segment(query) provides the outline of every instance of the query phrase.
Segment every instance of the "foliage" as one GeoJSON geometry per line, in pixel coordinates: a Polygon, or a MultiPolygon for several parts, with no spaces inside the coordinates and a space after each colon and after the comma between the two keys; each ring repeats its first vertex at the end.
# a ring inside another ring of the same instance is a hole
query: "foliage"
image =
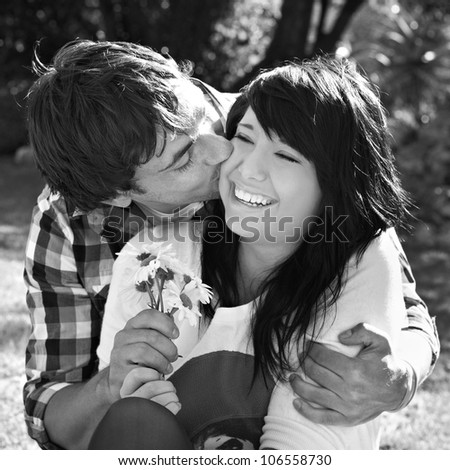
{"type": "Polygon", "coordinates": [[[417,124],[430,122],[437,110],[450,96],[450,24],[449,17],[443,14],[441,10],[426,11],[422,5],[409,9],[388,2],[386,7],[368,5],[361,17],[355,19],[354,26],[347,38],[351,55],[358,61],[382,90],[385,104],[390,110],[405,109],[413,113],[417,124]]]}
{"type": "Polygon", "coordinates": [[[446,107],[442,107],[437,111],[436,116],[431,122],[420,127],[415,133],[414,138],[408,143],[399,148],[398,155],[398,162],[401,172],[405,175],[404,182],[406,188],[413,196],[421,211],[415,213],[423,221],[434,226],[443,229],[443,235],[450,233],[450,110],[446,107]]]}
{"type": "Polygon", "coordinates": [[[251,72],[264,57],[264,53],[272,40],[275,24],[280,15],[280,0],[248,0],[244,2],[235,2],[228,15],[216,23],[208,45],[204,51],[202,60],[195,64],[195,74],[205,79],[208,83],[215,84],[220,88],[226,90],[237,90],[241,85],[235,85],[237,81],[251,72]]]}
{"type": "Polygon", "coordinates": [[[230,82],[230,77],[245,66],[247,57],[256,53],[259,61],[263,49],[267,44],[281,0],[247,0],[243,2],[235,0],[188,0],[105,0],[59,0],[55,2],[48,0],[3,0],[0,4],[0,86],[18,78],[31,80],[30,66],[35,45],[39,42],[39,54],[44,62],[48,62],[57,50],[65,43],[76,38],[135,42],[151,46],[159,51],[169,53],[177,60],[189,60],[194,63],[196,75],[215,86],[223,87],[223,81],[230,82]],[[231,66],[233,62],[238,62],[237,66],[231,66]]]}
{"type": "Polygon", "coordinates": [[[381,89],[384,102],[390,112],[389,123],[398,164],[405,187],[411,195],[416,207],[412,210],[415,217],[413,234],[407,237],[412,248],[417,253],[413,264],[419,285],[434,314],[438,314],[441,321],[450,323],[448,308],[450,298],[445,292],[450,266],[450,149],[450,23],[450,7],[443,8],[439,0],[427,0],[420,3],[404,0],[399,4],[394,0],[374,0],[356,15],[348,33],[343,39],[341,46],[344,53],[349,54],[359,62],[381,89]]]}
{"type": "Polygon", "coordinates": [[[17,148],[25,143],[27,139],[27,135],[25,123],[24,108],[24,99],[28,86],[28,82],[19,81],[21,82],[14,82],[10,88],[0,88],[0,155],[5,154],[13,153],[17,148]]]}
{"type": "Polygon", "coordinates": [[[56,50],[68,41],[78,37],[91,38],[96,38],[100,22],[94,0],[58,0],[58,2],[52,2],[48,0],[7,0],[0,2],[0,63],[1,71],[0,84],[4,85],[8,81],[15,79],[30,79],[31,75],[29,70],[34,46],[37,41],[41,40],[40,54],[46,62],[50,59],[56,50]]]}
{"type": "MultiPolygon", "coordinates": [[[[208,57],[208,50],[216,24],[229,16],[236,0],[223,0],[219,2],[212,0],[191,0],[187,2],[183,0],[131,0],[127,1],[113,0],[100,0],[100,11],[103,18],[105,39],[130,41],[148,45],[159,51],[169,54],[177,60],[191,60],[194,64],[199,78],[208,78],[208,66],[215,59],[208,57]]],[[[209,82],[215,86],[221,83],[209,82]]]]}
{"type": "Polygon", "coordinates": [[[446,0],[422,0],[418,3],[417,0],[399,0],[399,3],[410,11],[416,9],[427,14],[446,15],[450,14],[450,3],[446,0]]]}
{"type": "Polygon", "coordinates": [[[49,61],[57,49],[67,42],[77,37],[82,37],[95,39],[99,30],[99,18],[96,14],[95,0],[81,0],[76,2],[72,0],[60,0],[53,2],[46,0],[8,0],[0,2],[0,154],[10,153],[20,146],[26,143],[26,130],[23,110],[25,106],[24,98],[33,77],[30,70],[32,61],[33,50],[36,44],[40,40],[39,53],[45,63],[49,61]]]}
{"type": "Polygon", "coordinates": [[[188,0],[81,0],[75,1],[67,0],[4,0],[0,6],[0,28],[3,32],[0,42],[0,64],[4,80],[20,77],[29,77],[28,69],[31,63],[33,47],[37,40],[41,40],[40,54],[46,63],[60,46],[75,38],[117,40],[138,42],[169,53],[177,60],[188,59],[194,62],[196,75],[216,87],[231,88],[232,81],[244,76],[248,80],[247,72],[251,73],[261,67],[271,66],[278,61],[298,57],[304,57],[322,51],[331,53],[353,15],[366,0],[244,0],[188,0]]]}
{"type": "MultiPolygon", "coordinates": [[[[326,52],[331,51],[354,13],[365,0],[261,0],[188,0],[101,0],[59,0],[55,2],[48,0],[3,0],[0,4],[0,87],[7,102],[0,104],[0,110],[9,111],[11,96],[18,80],[28,86],[33,77],[30,71],[34,48],[39,42],[38,53],[45,64],[63,44],[76,38],[137,42],[169,54],[178,61],[189,60],[197,77],[220,89],[237,91],[259,68],[271,66],[282,60],[310,55],[320,50],[326,52]]],[[[0,152],[9,152],[25,142],[23,120],[19,112],[12,110],[12,116],[18,130],[16,136],[12,139],[5,122],[0,122],[0,152]]]]}

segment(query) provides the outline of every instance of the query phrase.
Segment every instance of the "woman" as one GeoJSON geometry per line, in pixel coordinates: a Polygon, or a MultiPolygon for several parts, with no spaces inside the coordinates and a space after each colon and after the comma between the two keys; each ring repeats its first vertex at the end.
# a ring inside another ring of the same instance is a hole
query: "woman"
{"type": "MultiPolygon", "coordinates": [[[[261,74],[245,88],[229,114],[227,132],[235,151],[222,166],[220,180],[221,201],[217,203],[212,215],[203,221],[203,239],[194,237],[197,228],[194,222],[157,228],[157,237],[165,236],[173,245],[178,257],[214,289],[215,298],[206,306],[199,330],[183,322],[177,345],[181,357],[174,365],[175,372],[163,381],[154,371],[138,367],[124,383],[122,395],[151,399],[176,413],[176,419],[161,406],[154,406],[156,415],[162,409],[163,421],[170,423],[167,436],[180,435],[181,443],[167,444],[177,448],[219,448],[329,449],[340,448],[377,448],[379,437],[379,420],[354,427],[323,426],[312,423],[294,411],[292,404],[294,397],[287,380],[292,373],[301,371],[297,353],[308,350],[307,339],[312,338],[351,356],[358,354],[355,348],[345,347],[336,339],[339,333],[361,322],[368,322],[385,331],[395,344],[396,336],[406,319],[401,287],[400,268],[390,227],[400,224],[405,212],[405,196],[399,184],[387,142],[385,118],[378,96],[369,83],[350,63],[325,58],[298,64],[292,63],[261,74]],[[218,230],[218,221],[226,222],[223,231],[218,230]]],[[[127,251],[152,241],[155,231],[134,238],[117,260],[106,309],[99,356],[102,363],[108,363],[112,339],[130,317],[130,299],[123,295],[123,285],[131,282],[127,251]]],[[[135,314],[145,306],[145,294],[135,300],[135,314]]],[[[137,405],[136,414],[145,424],[144,414],[137,405]]],[[[164,448],[147,440],[146,448],[164,448]]]]}

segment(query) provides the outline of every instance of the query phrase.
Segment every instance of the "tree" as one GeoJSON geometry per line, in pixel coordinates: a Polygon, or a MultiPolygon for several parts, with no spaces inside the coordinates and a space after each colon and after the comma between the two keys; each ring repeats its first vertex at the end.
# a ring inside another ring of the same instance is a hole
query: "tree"
{"type": "Polygon", "coordinates": [[[57,50],[64,44],[77,38],[97,40],[128,41],[148,45],[161,52],[169,53],[175,60],[192,60],[195,75],[221,90],[236,90],[262,67],[272,66],[281,60],[306,57],[319,52],[332,52],[351,17],[365,0],[76,0],[1,0],[0,8],[0,115],[8,116],[0,123],[0,142],[9,142],[5,149],[14,148],[24,140],[23,117],[17,113],[17,121],[22,126],[17,138],[10,140],[11,131],[8,125],[12,109],[21,104],[32,78],[31,67],[34,46],[40,41],[39,56],[44,63],[48,63],[57,50]]]}
{"type": "Polygon", "coordinates": [[[281,9],[281,15],[277,23],[272,41],[265,54],[264,58],[248,73],[237,81],[234,88],[239,88],[249,81],[249,79],[257,73],[259,69],[269,67],[288,59],[310,57],[316,55],[334,52],[336,45],[347,27],[352,17],[366,0],[305,0],[301,1],[295,0],[284,0],[281,9]]]}
{"type": "Polygon", "coordinates": [[[20,75],[30,77],[29,68],[35,43],[41,39],[40,54],[46,63],[63,44],[76,38],[138,42],[169,53],[177,60],[188,59],[194,63],[196,75],[218,87],[235,89],[245,82],[261,68],[274,65],[279,61],[296,57],[303,58],[322,52],[332,52],[353,15],[365,0],[135,0],[57,0],[3,0],[0,5],[0,65],[3,79],[15,78],[20,75]],[[232,78],[240,81],[233,86],[232,78]]]}

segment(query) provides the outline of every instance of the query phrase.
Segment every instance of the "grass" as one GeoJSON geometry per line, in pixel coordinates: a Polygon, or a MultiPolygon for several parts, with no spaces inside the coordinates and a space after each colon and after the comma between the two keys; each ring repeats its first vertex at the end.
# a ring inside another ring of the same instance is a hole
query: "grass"
{"type": "Polygon", "coordinates": [[[29,317],[25,302],[25,288],[22,280],[23,262],[23,254],[33,205],[42,187],[42,182],[34,167],[14,165],[11,158],[0,157],[0,271],[2,278],[0,289],[0,366],[0,423],[0,449],[36,449],[37,445],[27,435],[23,418],[22,389],[25,377],[24,372],[24,351],[29,330],[29,317]]]}
{"type": "MultiPolygon", "coordinates": [[[[36,445],[27,435],[23,420],[22,389],[24,378],[24,351],[29,330],[29,319],[25,302],[25,290],[22,279],[23,254],[32,207],[42,187],[42,182],[33,166],[16,166],[10,158],[0,156],[0,270],[2,277],[0,288],[0,419],[0,449],[37,449],[36,445]]],[[[431,312],[437,316],[442,346],[441,357],[433,374],[422,387],[409,407],[400,413],[383,415],[383,428],[382,449],[450,449],[450,373],[450,291],[446,285],[450,276],[450,244],[448,227],[428,228],[420,224],[414,237],[407,238],[405,247],[418,281],[419,291],[428,304],[431,312]]]]}

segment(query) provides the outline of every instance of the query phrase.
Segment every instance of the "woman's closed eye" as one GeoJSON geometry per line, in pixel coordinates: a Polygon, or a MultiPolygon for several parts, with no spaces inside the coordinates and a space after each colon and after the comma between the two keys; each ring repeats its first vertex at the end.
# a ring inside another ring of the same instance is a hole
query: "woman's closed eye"
{"type": "Polygon", "coordinates": [[[242,141],[243,142],[253,144],[253,143],[252,139],[248,136],[240,132],[237,132],[233,138],[233,139],[237,139],[242,141]]]}
{"type": "Polygon", "coordinates": [[[280,153],[278,152],[274,154],[276,155],[276,156],[290,163],[294,163],[301,164],[301,161],[298,159],[290,155],[284,153],[280,153]]]}

